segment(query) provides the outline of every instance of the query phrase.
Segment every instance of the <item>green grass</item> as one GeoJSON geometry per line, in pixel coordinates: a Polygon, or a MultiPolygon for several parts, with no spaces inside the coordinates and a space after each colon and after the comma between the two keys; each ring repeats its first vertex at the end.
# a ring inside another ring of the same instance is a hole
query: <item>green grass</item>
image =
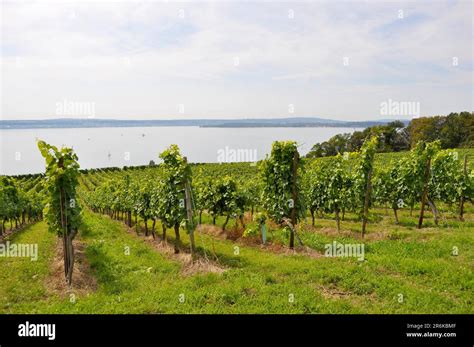
{"type": "Polygon", "coordinates": [[[0,257],[0,312],[15,312],[26,303],[32,304],[29,306],[32,313],[35,304],[47,300],[48,296],[44,284],[44,280],[48,275],[48,265],[54,254],[54,247],[56,243],[56,236],[48,231],[45,223],[37,223],[15,234],[11,242],[18,244],[38,244],[38,257],[37,261],[33,261],[29,258],[14,258],[0,257]]]}
{"type": "MultiPolygon", "coordinates": [[[[49,275],[49,264],[54,255],[55,235],[48,233],[45,222],[38,223],[15,235],[13,241],[19,243],[38,242],[40,257],[37,262],[18,258],[0,258],[0,313],[474,313],[474,238],[473,211],[470,205],[465,223],[457,222],[448,212],[446,224],[438,228],[428,227],[418,231],[411,223],[416,217],[410,217],[407,210],[400,213],[401,225],[395,226],[391,215],[385,216],[383,209],[373,211],[372,218],[366,239],[361,241],[359,233],[360,223],[351,214],[342,224],[343,231],[339,234],[333,230],[335,226],[332,216],[316,220],[316,227],[302,226],[301,236],[305,245],[324,253],[324,245],[333,241],[365,244],[365,260],[361,262],[354,258],[314,257],[276,253],[259,246],[251,246],[197,233],[196,242],[200,253],[210,255],[215,252],[221,265],[228,269],[223,273],[183,275],[180,262],[161,254],[141,237],[127,231],[122,223],[85,211],[81,239],[86,245],[86,255],[98,284],[97,290],[86,295],[79,295],[74,304],[66,297],[50,293],[44,288],[49,275]],[[452,255],[453,246],[458,247],[458,256],[452,255]],[[130,255],[125,255],[125,247],[130,247],[130,255]],[[370,237],[383,232],[382,238],[370,237]],[[180,294],[184,294],[185,302],[180,302],[180,294]],[[399,294],[403,295],[403,302],[399,302],[399,294]],[[241,252],[235,254],[236,245],[241,252]],[[294,295],[294,303],[288,299],[294,295]]],[[[269,236],[273,242],[287,243],[283,230],[274,230],[269,236]]],[[[187,235],[182,231],[183,246],[189,246],[187,235]]],[[[433,225],[429,214],[426,225],[433,225]]],[[[174,233],[168,230],[170,242],[174,233]]],[[[205,222],[209,222],[209,216],[204,216],[205,222]]]]}

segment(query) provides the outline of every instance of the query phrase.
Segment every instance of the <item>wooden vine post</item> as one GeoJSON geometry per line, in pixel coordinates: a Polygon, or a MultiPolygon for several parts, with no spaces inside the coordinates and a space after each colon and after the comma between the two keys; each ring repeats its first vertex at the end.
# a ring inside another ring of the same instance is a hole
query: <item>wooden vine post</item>
{"type": "MultiPolygon", "coordinates": [[[[290,229],[290,235],[292,235],[297,238],[300,247],[304,245],[301,239],[297,233],[293,223],[292,222],[292,221],[287,218],[284,218],[283,220],[285,225],[290,229]]],[[[289,247],[292,248],[294,247],[289,247]]]]}

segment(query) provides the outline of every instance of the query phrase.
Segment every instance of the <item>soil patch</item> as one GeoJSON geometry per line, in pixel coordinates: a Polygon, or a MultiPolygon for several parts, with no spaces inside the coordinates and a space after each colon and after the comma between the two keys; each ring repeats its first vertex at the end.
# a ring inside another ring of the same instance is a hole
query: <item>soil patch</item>
{"type": "MultiPolygon", "coordinates": [[[[168,258],[179,262],[183,265],[181,269],[181,273],[186,276],[189,276],[197,274],[210,273],[222,273],[226,271],[226,267],[206,257],[199,255],[195,256],[198,257],[193,261],[191,253],[185,249],[180,249],[180,253],[175,254],[174,245],[166,242],[159,236],[155,239],[151,236],[141,236],[137,235],[134,229],[128,228],[128,232],[137,237],[143,238],[146,243],[150,245],[156,250],[168,258]]],[[[221,228],[218,228],[221,232],[221,228]]]]}
{"type": "Polygon", "coordinates": [[[55,248],[55,253],[53,261],[51,262],[49,275],[46,281],[46,286],[50,292],[58,294],[61,296],[66,296],[73,293],[73,294],[82,296],[94,292],[97,288],[97,281],[93,274],[85,253],[86,244],[77,239],[73,240],[75,259],[72,282],[72,288],[69,288],[66,282],[64,272],[63,244],[62,239],[58,239],[55,248]]]}

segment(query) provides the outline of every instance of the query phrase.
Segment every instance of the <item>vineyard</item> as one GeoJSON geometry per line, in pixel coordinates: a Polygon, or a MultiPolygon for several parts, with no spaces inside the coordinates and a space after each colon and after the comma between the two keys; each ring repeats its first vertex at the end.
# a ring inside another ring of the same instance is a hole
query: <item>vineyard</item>
{"type": "Polygon", "coordinates": [[[439,142],[420,143],[409,152],[376,153],[378,138],[372,137],[365,142],[360,151],[315,159],[301,158],[295,142],[275,142],[266,160],[254,163],[192,164],[174,144],[158,156],[158,165],[135,167],[80,170],[77,157],[71,149],[60,149],[39,141],[39,147],[47,165],[45,174],[1,178],[0,203],[0,242],[38,243],[39,259],[35,262],[25,259],[0,257],[0,312],[133,313],[245,313],[473,313],[474,287],[474,166],[472,149],[442,150],[439,142]],[[327,255],[328,245],[362,245],[363,252],[356,257],[327,255]],[[52,264],[59,261],[65,285],[51,288],[58,276],[52,264]]]}

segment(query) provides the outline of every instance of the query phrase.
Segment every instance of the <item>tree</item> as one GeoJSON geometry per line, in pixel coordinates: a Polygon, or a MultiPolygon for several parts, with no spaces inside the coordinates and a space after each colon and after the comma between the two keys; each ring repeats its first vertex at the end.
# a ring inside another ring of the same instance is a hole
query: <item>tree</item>
{"type": "Polygon", "coordinates": [[[469,148],[474,147],[474,113],[472,112],[461,112],[460,115],[460,120],[462,124],[461,131],[462,135],[461,142],[458,147],[462,147],[469,148]]]}
{"type": "Polygon", "coordinates": [[[431,142],[439,138],[439,125],[441,121],[440,115],[435,117],[423,117],[412,119],[408,127],[408,130],[410,134],[411,148],[415,147],[417,143],[422,142],[431,142]]]}
{"type": "Polygon", "coordinates": [[[330,156],[334,156],[340,153],[347,151],[349,147],[349,142],[351,138],[351,134],[347,133],[342,134],[338,134],[332,137],[327,141],[320,143],[315,144],[307,155],[308,158],[312,158],[330,156]]]}

